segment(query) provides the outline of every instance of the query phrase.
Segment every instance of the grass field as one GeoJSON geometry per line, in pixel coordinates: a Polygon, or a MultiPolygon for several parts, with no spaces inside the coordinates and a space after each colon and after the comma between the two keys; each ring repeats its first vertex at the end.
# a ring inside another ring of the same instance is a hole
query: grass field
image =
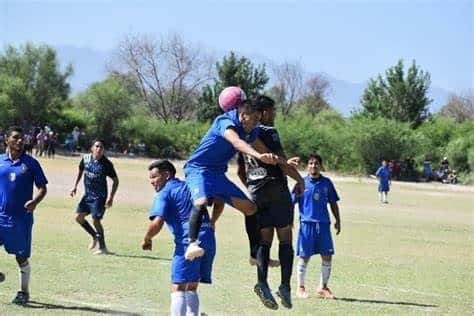
{"type": "MultiPolygon", "coordinates": [[[[265,309],[252,291],[256,278],[255,268],[248,266],[247,244],[242,215],[227,207],[217,226],[218,249],[213,272],[214,285],[200,287],[201,312],[211,315],[239,315],[289,314],[298,315],[333,314],[381,315],[430,314],[472,315],[474,311],[474,188],[433,184],[393,183],[388,205],[378,204],[375,181],[363,179],[334,177],[334,182],[341,198],[342,230],[340,236],[334,237],[336,248],[330,286],[338,300],[330,301],[319,299],[314,294],[319,277],[320,259],[314,256],[310,262],[307,277],[307,287],[311,294],[308,300],[294,299],[294,307],[291,311],[281,308],[275,312],[265,309]]],[[[153,252],[141,251],[140,243],[148,223],[147,215],[154,193],[148,182],[147,160],[113,159],[120,178],[120,186],[114,207],[107,212],[104,222],[109,250],[114,254],[107,256],[94,256],[86,249],[90,239],[74,219],[74,210],[81,196],[72,199],[67,195],[76,173],[79,158],[58,158],[54,160],[40,159],[50,183],[47,197],[37,210],[33,235],[31,305],[23,308],[9,304],[18,287],[17,267],[13,257],[2,251],[0,258],[0,270],[6,274],[6,280],[0,286],[0,315],[71,314],[95,315],[99,313],[129,315],[157,315],[168,314],[170,258],[173,246],[170,234],[165,228],[155,240],[153,252]]],[[[270,285],[276,290],[279,280],[279,270],[270,270],[270,285]]],[[[182,177],[181,167],[177,176],[182,177]]]]}

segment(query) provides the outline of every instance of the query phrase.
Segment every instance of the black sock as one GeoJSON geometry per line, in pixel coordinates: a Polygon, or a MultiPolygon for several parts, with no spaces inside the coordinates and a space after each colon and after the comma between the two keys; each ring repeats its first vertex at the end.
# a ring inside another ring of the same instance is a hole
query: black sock
{"type": "Polygon", "coordinates": [[[294,251],[292,246],[290,242],[283,242],[279,244],[279,257],[281,268],[281,284],[289,289],[290,289],[290,281],[292,273],[293,262],[294,258],[294,251]]]}
{"type": "Polygon", "coordinates": [[[104,249],[106,248],[104,232],[102,228],[99,229],[96,227],[97,230],[96,237],[98,241],[99,245],[99,249],[104,249]]]}
{"type": "Polygon", "coordinates": [[[207,213],[207,209],[205,205],[201,205],[199,206],[193,206],[189,219],[189,238],[190,242],[195,242],[198,238],[198,233],[200,229],[202,222],[202,218],[206,211],[207,213]]]}
{"type": "Polygon", "coordinates": [[[80,224],[84,229],[88,233],[92,236],[90,237],[96,238],[96,232],[92,227],[86,219],[84,222],[80,224]]]}
{"type": "Polygon", "coordinates": [[[259,245],[258,250],[256,254],[257,262],[257,270],[258,282],[263,284],[267,284],[268,267],[269,263],[270,251],[270,245],[266,244],[261,244],[259,245]]]}
{"type": "Polygon", "coordinates": [[[259,249],[260,237],[260,231],[256,214],[252,214],[254,215],[245,216],[245,227],[249,242],[250,250],[250,255],[252,258],[256,258],[258,247],[259,249]]]}

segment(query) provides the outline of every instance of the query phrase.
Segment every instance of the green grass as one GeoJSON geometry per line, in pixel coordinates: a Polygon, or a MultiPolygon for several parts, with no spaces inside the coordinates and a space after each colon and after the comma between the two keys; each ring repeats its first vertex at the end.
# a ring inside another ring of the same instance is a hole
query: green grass
{"type": "MultiPolygon", "coordinates": [[[[339,300],[325,301],[314,296],[319,277],[320,260],[317,256],[311,259],[307,275],[307,286],[311,296],[307,301],[294,298],[294,308],[290,311],[282,309],[274,313],[264,308],[252,291],[256,276],[255,269],[247,265],[248,253],[242,215],[227,207],[217,227],[218,249],[213,271],[214,285],[200,287],[201,311],[211,315],[237,314],[244,315],[289,314],[299,315],[336,314],[378,315],[383,314],[472,314],[474,310],[473,266],[474,262],[474,211],[472,187],[455,187],[424,184],[414,185],[395,183],[389,195],[390,204],[382,205],[377,202],[376,186],[373,182],[342,179],[334,181],[341,197],[342,233],[334,238],[336,248],[330,286],[339,300]]],[[[154,194],[147,180],[146,160],[114,160],[121,181],[116,202],[113,208],[107,212],[104,222],[109,249],[115,254],[108,256],[94,256],[87,250],[88,236],[74,221],[74,210],[80,198],[71,199],[67,195],[75,175],[78,159],[60,158],[53,161],[41,160],[50,182],[48,196],[37,210],[33,235],[31,295],[32,307],[21,308],[10,304],[18,285],[17,267],[13,257],[3,252],[0,256],[0,266],[7,278],[0,286],[0,315],[78,314],[91,315],[100,313],[134,315],[138,314],[157,315],[168,314],[170,261],[173,245],[171,237],[166,229],[155,239],[153,252],[145,252],[140,249],[140,243],[148,223],[147,213],[154,194]]],[[[279,270],[270,270],[270,285],[276,290],[279,280],[279,270]]],[[[274,248],[271,256],[278,257],[274,248]]]]}

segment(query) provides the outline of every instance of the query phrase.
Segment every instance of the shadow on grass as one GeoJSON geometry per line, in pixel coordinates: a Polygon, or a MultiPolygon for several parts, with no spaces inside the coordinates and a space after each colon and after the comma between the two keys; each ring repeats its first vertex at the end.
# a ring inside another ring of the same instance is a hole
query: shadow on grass
{"type": "Polygon", "coordinates": [[[436,305],[430,304],[417,303],[398,301],[394,301],[374,300],[367,299],[349,298],[337,297],[336,300],[341,301],[350,302],[363,303],[378,304],[399,305],[409,306],[424,307],[429,307],[436,308],[440,306],[436,305]]]}
{"type": "Polygon", "coordinates": [[[165,258],[152,256],[146,255],[131,255],[119,254],[111,252],[110,252],[106,255],[111,256],[121,257],[128,258],[144,259],[155,260],[168,261],[172,261],[172,259],[170,258],[165,258]]]}
{"type": "Polygon", "coordinates": [[[140,316],[141,314],[104,308],[99,308],[87,306],[62,305],[56,304],[44,303],[32,300],[28,302],[29,303],[23,307],[28,308],[37,309],[54,310],[77,311],[90,312],[95,313],[115,315],[134,316],[140,316]]]}

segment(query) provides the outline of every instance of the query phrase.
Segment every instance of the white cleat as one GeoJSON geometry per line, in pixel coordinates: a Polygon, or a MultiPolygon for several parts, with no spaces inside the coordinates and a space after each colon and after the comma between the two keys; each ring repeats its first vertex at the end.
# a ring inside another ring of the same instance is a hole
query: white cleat
{"type": "Polygon", "coordinates": [[[296,293],[297,298],[303,299],[307,299],[309,296],[304,287],[299,287],[296,293]]]}
{"type": "Polygon", "coordinates": [[[99,249],[92,253],[95,255],[105,255],[109,254],[109,250],[108,252],[107,248],[103,248],[105,249],[99,249]]]}
{"type": "Polygon", "coordinates": [[[197,242],[191,242],[188,246],[185,253],[185,259],[190,260],[194,260],[195,258],[203,256],[205,251],[204,250],[203,248],[199,247],[197,242]]]}

